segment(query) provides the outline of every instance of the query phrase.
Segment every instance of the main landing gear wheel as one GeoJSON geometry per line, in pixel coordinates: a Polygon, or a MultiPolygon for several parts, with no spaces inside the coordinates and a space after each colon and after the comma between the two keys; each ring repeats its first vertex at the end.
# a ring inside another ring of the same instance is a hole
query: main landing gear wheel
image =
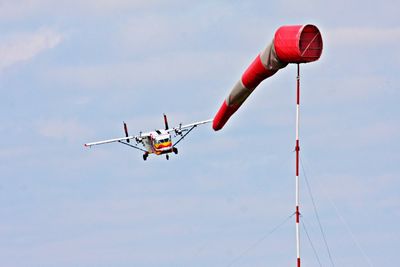
{"type": "Polygon", "coordinates": [[[169,155],[167,153],[166,158],[168,161],[169,159],[169,155]]]}
{"type": "Polygon", "coordinates": [[[175,147],[172,148],[172,149],[175,154],[178,154],[178,149],[175,147]]]}
{"type": "Polygon", "coordinates": [[[146,153],[144,154],[143,155],[143,160],[146,161],[148,156],[148,154],[146,153]]]}

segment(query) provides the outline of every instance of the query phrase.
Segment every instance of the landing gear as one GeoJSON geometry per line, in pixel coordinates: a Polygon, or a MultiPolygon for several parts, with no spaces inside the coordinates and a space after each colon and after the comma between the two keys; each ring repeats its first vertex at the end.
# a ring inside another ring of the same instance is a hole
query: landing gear
{"type": "Polygon", "coordinates": [[[146,161],[148,156],[148,153],[144,153],[146,154],[143,154],[143,160],[146,161]]]}
{"type": "Polygon", "coordinates": [[[178,149],[175,147],[173,147],[172,150],[175,154],[178,154],[178,149]]]}
{"type": "Polygon", "coordinates": [[[166,159],[169,160],[169,156],[170,155],[166,154],[166,159]]]}

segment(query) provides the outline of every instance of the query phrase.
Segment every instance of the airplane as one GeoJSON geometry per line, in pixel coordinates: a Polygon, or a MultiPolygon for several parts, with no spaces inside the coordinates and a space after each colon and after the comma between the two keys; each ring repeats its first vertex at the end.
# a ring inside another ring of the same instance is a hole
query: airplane
{"type": "Polygon", "coordinates": [[[152,131],[145,133],[140,132],[138,136],[129,136],[128,131],[127,124],[123,122],[124,127],[125,137],[111,139],[100,141],[93,142],[84,144],[85,147],[90,147],[98,145],[116,142],[120,143],[144,152],[143,156],[143,160],[147,160],[149,154],[161,155],[165,154],[168,161],[170,153],[178,154],[178,150],[175,146],[188,135],[191,131],[199,125],[205,124],[209,123],[213,121],[212,119],[196,122],[185,125],[179,124],[179,127],[169,128],[168,123],[167,116],[163,113],[164,119],[165,129],[160,129],[152,131]],[[173,145],[171,133],[174,133],[174,137],[180,137],[173,145]],[[135,141],[136,145],[133,144],[129,141],[133,139],[135,141]],[[142,144],[144,148],[139,147],[138,144],[142,144]]]}

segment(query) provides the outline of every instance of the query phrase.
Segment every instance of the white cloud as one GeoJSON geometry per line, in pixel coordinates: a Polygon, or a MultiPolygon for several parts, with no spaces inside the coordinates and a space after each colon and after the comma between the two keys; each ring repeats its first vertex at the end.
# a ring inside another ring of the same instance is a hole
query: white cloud
{"type": "Polygon", "coordinates": [[[141,10],[149,8],[169,6],[173,4],[177,5],[176,1],[170,1],[150,0],[146,1],[134,0],[82,0],[84,1],[72,0],[68,1],[62,0],[57,1],[47,0],[16,0],[12,1],[0,1],[0,20],[24,20],[31,17],[37,17],[45,15],[48,17],[63,15],[73,16],[85,14],[89,15],[103,15],[121,11],[123,12],[128,10],[133,11],[141,10]]]}
{"type": "MultiPolygon", "coordinates": [[[[109,11],[113,9],[116,9],[123,10],[127,8],[142,8],[158,6],[162,5],[163,7],[166,3],[164,1],[154,0],[145,1],[137,0],[88,0],[84,1],[72,1],[72,2],[76,2],[75,5],[79,5],[82,7],[87,8],[87,10],[91,10],[95,9],[96,10],[109,11]]],[[[70,3],[71,1],[66,1],[66,3],[70,3]]]]}
{"type": "Polygon", "coordinates": [[[123,62],[100,65],[72,66],[58,68],[46,70],[46,75],[43,79],[50,79],[54,82],[63,82],[67,81],[71,84],[89,89],[95,89],[124,88],[128,84],[137,90],[146,85],[153,84],[158,86],[162,83],[172,83],[176,81],[203,80],[205,76],[210,80],[223,75],[228,67],[226,62],[230,62],[232,57],[229,53],[224,54],[217,52],[205,52],[199,53],[181,52],[179,53],[172,53],[159,56],[150,56],[140,61],[123,62]]]}
{"type": "Polygon", "coordinates": [[[91,134],[89,130],[74,120],[51,120],[38,123],[37,131],[40,135],[44,137],[58,139],[77,140],[81,139],[83,135],[84,136],[91,134]]]}
{"type": "Polygon", "coordinates": [[[26,16],[31,12],[37,9],[41,1],[23,0],[16,0],[14,1],[1,1],[0,4],[0,19],[3,20],[11,19],[16,18],[22,18],[26,16]]]}
{"type": "Polygon", "coordinates": [[[183,39],[182,36],[187,33],[198,29],[190,29],[189,25],[180,22],[178,18],[171,18],[167,16],[156,16],[149,14],[145,14],[147,15],[135,16],[124,22],[120,27],[117,33],[120,44],[124,49],[136,53],[152,50],[156,52],[172,44],[177,45],[178,41],[183,39]]]}
{"type": "Polygon", "coordinates": [[[347,27],[345,28],[338,28],[326,31],[326,43],[329,43],[331,45],[352,45],[350,46],[358,45],[363,46],[380,45],[397,44],[400,40],[400,27],[392,28],[373,28],[351,27],[347,27]]]}
{"type": "Polygon", "coordinates": [[[15,64],[32,59],[39,54],[44,51],[55,47],[61,42],[63,38],[62,34],[56,32],[50,29],[44,28],[32,33],[22,33],[7,37],[1,40],[0,47],[0,71],[15,64]]]}

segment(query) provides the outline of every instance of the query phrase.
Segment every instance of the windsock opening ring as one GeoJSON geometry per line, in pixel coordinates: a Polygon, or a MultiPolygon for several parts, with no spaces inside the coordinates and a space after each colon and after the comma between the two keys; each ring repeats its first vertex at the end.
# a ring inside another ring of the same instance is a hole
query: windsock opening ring
{"type": "Polygon", "coordinates": [[[274,45],[278,58],[282,61],[288,63],[306,63],[318,60],[322,53],[323,45],[321,33],[317,27],[308,23],[307,25],[303,25],[283,26],[278,29],[275,34],[274,39],[274,45]]]}

